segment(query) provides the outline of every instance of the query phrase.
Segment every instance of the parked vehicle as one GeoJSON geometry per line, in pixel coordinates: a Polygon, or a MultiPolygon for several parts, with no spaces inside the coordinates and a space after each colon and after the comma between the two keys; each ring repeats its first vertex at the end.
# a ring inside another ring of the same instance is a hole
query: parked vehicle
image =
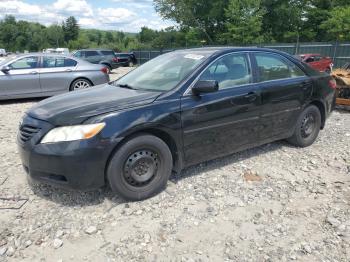
{"type": "Polygon", "coordinates": [[[58,54],[65,55],[69,55],[69,49],[67,48],[47,48],[49,49],[45,49],[44,48],[43,53],[49,53],[58,54]]]}
{"type": "Polygon", "coordinates": [[[115,53],[116,56],[121,66],[125,66],[132,67],[137,64],[137,60],[134,54],[132,53],[115,53]]]}
{"type": "Polygon", "coordinates": [[[0,49],[0,57],[8,56],[7,55],[6,50],[4,49],[0,49]]]}
{"type": "Polygon", "coordinates": [[[109,73],[114,69],[120,66],[121,65],[118,59],[115,55],[114,51],[106,49],[86,49],[82,50],[78,50],[71,54],[75,57],[77,57],[85,60],[91,63],[96,64],[101,64],[105,65],[108,69],[108,73],[109,73]]]}
{"type": "Polygon", "coordinates": [[[107,68],[101,65],[93,65],[85,61],[71,57],[53,54],[33,53],[32,54],[20,55],[10,58],[0,62],[0,100],[17,98],[36,97],[41,97],[50,96],[66,92],[87,88],[91,86],[107,83],[109,79],[107,72],[107,68]]]}
{"type": "Polygon", "coordinates": [[[298,56],[300,56],[302,61],[308,64],[313,68],[321,72],[325,72],[329,74],[332,72],[333,64],[333,62],[331,58],[330,57],[326,57],[319,54],[302,54],[298,56]]]}
{"type": "Polygon", "coordinates": [[[285,53],[274,50],[253,48],[201,48],[171,52],[158,57],[137,68],[118,80],[103,87],[51,98],[38,103],[26,113],[20,126],[18,137],[19,152],[24,168],[32,179],[75,189],[94,189],[109,183],[112,189],[126,199],[139,200],[153,196],[165,187],[172,171],[180,172],[184,167],[277,140],[286,139],[295,146],[306,147],[314,142],[333,108],[335,99],[335,83],[332,77],[318,72],[285,53]]]}

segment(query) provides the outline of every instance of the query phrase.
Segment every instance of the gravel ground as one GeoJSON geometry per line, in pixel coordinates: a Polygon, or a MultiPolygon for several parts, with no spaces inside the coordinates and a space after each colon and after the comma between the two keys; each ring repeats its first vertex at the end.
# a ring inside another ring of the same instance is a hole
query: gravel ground
{"type": "MultiPolygon", "coordinates": [[[[171,178],[166,191],[146,201],[132,203],[123,201],[106,188],[92,192],[72,192],[38,184],[28,183],[17,153],[15,140],[19,119],[37,100],[4,102],[0,104],[0,164],[2,171],[0,175],[0,197],[10,197],[11,201],[0,200],[0,208],[13,208],[0,210],[0,261],[216,261],[350,261],[350,112],[335,111],[314,145],[304,149],[295,148],[284,142],[273,143],[189,168],[171,178]]],[[[128,69],[121,69],[113,75],[113,79],[125,73],[128,69]]]]}

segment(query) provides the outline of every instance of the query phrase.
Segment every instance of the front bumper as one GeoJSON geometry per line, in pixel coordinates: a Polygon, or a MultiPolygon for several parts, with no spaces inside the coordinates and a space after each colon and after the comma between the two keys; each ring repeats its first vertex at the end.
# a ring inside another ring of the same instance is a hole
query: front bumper
{"type": "Polygon", "coordinates": [[[49,144],[40,144],[41,137],[54,127],[45,121],[37,120],[28,116],[25,117],[21,126],[25,126],[38,127],[38,132],[33,135],[28,141],[24,141],[19,132],[17,139],[19,153],[24,169],[31,179],[61,187],[82,190],[92,190],[102,187],[105,183],[105,178],[104,173],[110,151],[108,146],[97,137],[87,140],[68,142],[64,142],[49,144]]]}

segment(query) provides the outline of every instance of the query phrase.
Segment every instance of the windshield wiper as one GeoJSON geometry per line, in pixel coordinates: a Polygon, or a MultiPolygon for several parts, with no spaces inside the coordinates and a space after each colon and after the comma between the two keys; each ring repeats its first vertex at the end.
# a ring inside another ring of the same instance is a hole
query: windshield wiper
{"type": "Polygon", "coordinates": [[[137,89],[127,84],[117,84],[118,87],[124,88],[128,89],[137,90],[137,89]]]}

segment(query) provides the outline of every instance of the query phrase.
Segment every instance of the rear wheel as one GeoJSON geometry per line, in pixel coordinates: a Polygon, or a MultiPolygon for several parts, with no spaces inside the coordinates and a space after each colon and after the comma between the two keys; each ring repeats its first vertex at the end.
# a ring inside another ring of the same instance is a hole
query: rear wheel
{"type": "Polygon", "coordinates": [[[306,147],[311,145],[316,139],[319,133],[321,126],[321,114],[318,108],[314,105],[310,105],[302,112],[298,119],[293,136],[288,139],[288,142],[296,146],[301,147],[306,147]]]}
{"type": "Polygon", "coordinates": [[[72,83],[70,87],[70,91],[75,91],[84,89],[88,88],[92,86],[92,84],[89,80],[85,79],[78,79],[76,80],[72,83]]]}
{"type": "Polygon", "coordinates": [[[128,65],[129,67],[133,67],[134,65],[133,61],[129,61],[128,65]]]}
{"type": "Polygon", "coordinates": [[[331,74],[332,71],[331,68],[327,68],[325,71],[325,73],[330,74],[331,74]]]}
{"type": "Polygon", "coordinates": [[[139,135],[129,140],[120,147],[114,154],[107,169],[107,175],[109,183],[113,191],[114,191],[124,198],[128,200],[136,201],[148,198],[154,195],[164,189],[171,174],[172,166],[172,155],[169,148],[166,143],[157,137],[150,135],[139,135]]]}

